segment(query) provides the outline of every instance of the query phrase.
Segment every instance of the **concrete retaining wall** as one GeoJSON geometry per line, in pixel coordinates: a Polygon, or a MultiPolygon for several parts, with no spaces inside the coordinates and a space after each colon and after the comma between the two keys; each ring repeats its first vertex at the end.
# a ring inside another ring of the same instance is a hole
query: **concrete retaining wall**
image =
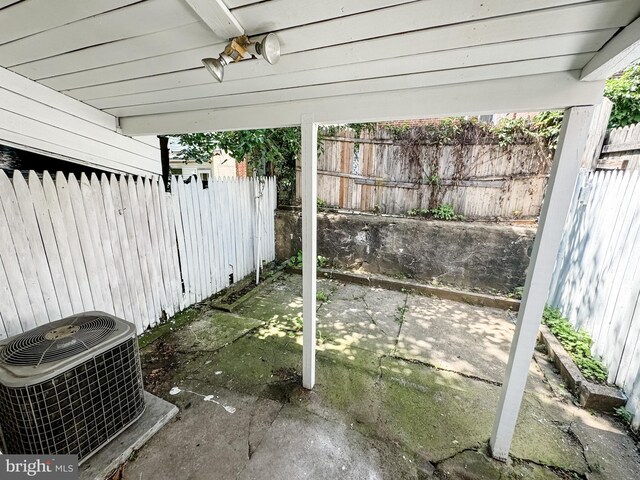
{"type": "MultiPolygon", "coordinates": [[[[435,281],[463,288],[478,288],[484,291],[512,292],[515,287],[523,286],[535,232],[533,228],[478,223],[431,221],[407,218],[356,214],[330,213],[318,213],[318,254],[329,258],[332,265],[339,267],[359,268],[368,272],[407,277],[426,282],[435,281]]],[[[301,217],[299,211],[278,210],[276,214],[276,256],[278,260],[286,260],[301,250],[301,217]]]]}

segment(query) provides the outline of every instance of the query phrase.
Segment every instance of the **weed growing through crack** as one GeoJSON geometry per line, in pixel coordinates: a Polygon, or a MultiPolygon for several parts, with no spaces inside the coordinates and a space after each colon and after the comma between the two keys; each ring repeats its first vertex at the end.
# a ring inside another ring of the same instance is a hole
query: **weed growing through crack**
{"type": "Polygon", "coordinates": [[[519,287],[514,288],[514,290],[506,295],[508,298],[512,298],[517,300],[521,300],[524,291],[524,287],[523,286],[519,286],[519,287]]]}
{"type": "Polygon", "coordinates": [[[634,415],[623,406],[614,409],[616,415],[625,425],[629,426],[631,423],[633,419],[634,415]]]}
{"type": "Polygon", "coordinates": [[[407,309],[406,303],[405,305],[399,306],[397,307],[396,312],[394,319],[399,325],[402,325],[407,309]]]}
{"type": "Polygon", "coordinates": [[[323,291],[318,291],[316,294],[316,300],[320,302],[325,302],[327,301],[329,297],[327,293],[323,291]]]}

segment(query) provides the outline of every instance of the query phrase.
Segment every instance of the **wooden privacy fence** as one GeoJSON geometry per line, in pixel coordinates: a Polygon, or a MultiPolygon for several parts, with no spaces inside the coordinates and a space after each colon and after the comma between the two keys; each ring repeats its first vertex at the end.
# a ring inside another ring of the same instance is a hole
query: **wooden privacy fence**
{"type": "Polygon", "coordinates": [[[640,123],[619,128],[612,129],[608,131],[605,137],[600,156],[597,163],[597,169],[606,169],[640,170],[640,123]]]}
{"type": "Polygon", "coordinates": [[[622,387],[629,397],[628,409],[636,414],[634,424],[640,427],[640,172],[600,172],[593,173],[582,172],[578,181],[557,259],[548,302],[560,309],[573,323],[588,330],[594,339],[593,352],[601,357],[609,369],[609,381],[622,387]]]}
{"type": "MultiPolygon", "coordinates": [[[[330,137],[324,137],[324,149],[318,160],[318,198],[327,204],[344,209],[384,213],[403,214],[412,209],[426,209],[445,203],[451,203],[456,211],[469,218],[535,219],[539,214],[550,165],[549,154],[536,143],[515,144],[503,147],[495,143],[455,145],[419,144],[394,139],[390,133],[382,128],[373,133],[363,132],[361,138],[355,138],[352,130],[342,130],[330,137]]],[[[300,180],[298,171],[297,198],[300,198],[300,180]]]]}
{"type": "Polygon", "coordinates": [[[607,129],[613,105],[607,98],[603,98],[601,103],[595,108],[594,117],[591,123],[582,164],[583,168],[595,170],[640,170],[640,123],[619,128],[607,129]]]}
{"type": "Polygon", "coordinates": [[[173,180],[178,193],[171,195],[167,194],[161,181],[128,177],[81,175],[79,181],[72,173],[67,177],[59,171],[53,179],[46,171],[41,179],[32,171],[26,180],[17,170],[11,180],[0,170],[0,338],[17,334],[42,324],[79,312],[101,310],[132,321],[140,333],[161,320],[229,285],[228,272],[233,268],[237,280],[248,274],[256,265],[255,234],[262,231],[261,258],[268,261],[274,259],[273,211],[275,204],[275,180],[220,180],[212,182],[207,190],[197,181],[185,185],[182,179],[173,180]],[[263,212],[258,226],[258,212],[263,212]],[[255,191],[263,195],[255,199],[255,191]]]}

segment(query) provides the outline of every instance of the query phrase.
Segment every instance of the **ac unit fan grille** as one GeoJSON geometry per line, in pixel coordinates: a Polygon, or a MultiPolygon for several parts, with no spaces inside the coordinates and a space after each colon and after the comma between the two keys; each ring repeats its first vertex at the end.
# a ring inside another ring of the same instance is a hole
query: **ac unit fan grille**
{"type": "Polygon", "coordinates": [[[24,334],[20,335],[6,345],[4,349],[0,350],[0,360],[7,364],[23,366],[35,366],[45,363],[63,360],[88,350],[97,345],[115,330],[116,326],[114,319],[106,316],[85,315],[74,318],[69,325],[52,330],[49,326],[44,325],[24,334]]]}
{"type": "Polygon", "coordinates": [[[0,385],[0,429],[7,454],[78,454],[80,460],[94,452],[140,416],[144,409],[144,396],[137,344],[134,337],[95,357],[53,378],[38,384],[17,388],[0,385]]]}

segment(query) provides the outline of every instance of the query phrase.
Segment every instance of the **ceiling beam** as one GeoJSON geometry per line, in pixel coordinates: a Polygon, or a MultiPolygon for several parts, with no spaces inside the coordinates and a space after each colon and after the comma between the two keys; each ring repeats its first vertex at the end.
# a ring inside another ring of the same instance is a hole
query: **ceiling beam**
{"type": "Polygon", "coordinates": [[[640,17],[623,29],[601,48],[591,60],[585,66],[581,72],[580,79],[584,81],[604,80],[627,67],[631,63],[640,58],[640,17]]]}
{"type": "MultiPolygon", "coordinates": [[[[109,108],[106,112],[119,117],[160,114],[164,113],[236,107],[251,105],[272,104],[280,102],[389,91],[397,92],[403,90],[482,81],[581,69],[591,55],[587,54],[555,56],[551,58],[535,59],[496,64],[479,65],[463,68],[453,68],[420,73],[407,73],[384,77],[356,79],[331,83],[324,83],[299,85],[292,88],[268,89],[261,91],[254,87],[228,95],[203,97],[172,101],[156,98],[156,103],[143,104],[134,100],[121,107],[109,108]]],[[[102,108],[99,104],[94,106],[102,108]]]]}
{"type": "Polygon", "coordinates": [[[301,114],[313,112],[315,122],[329,124],[379,121],[523,111],[527,112],[563,108],[568,106],[596,104],[601,101],[604,82],[578,82],[579,69],[575,71],[524,76],[423,88],[338,96],[246,106],[119,118],[122,132],[131,135],[181,133],[282,127],[299,125],[301,114]]]}
{"type": "Polygon", "coordinates": [[[216,36],[222,39],[227,39],[242,35],[245,33],[243,28],[235,17],[227,7],[222,0],[184,0],[202,20],[213,32],[216,36]]]}

